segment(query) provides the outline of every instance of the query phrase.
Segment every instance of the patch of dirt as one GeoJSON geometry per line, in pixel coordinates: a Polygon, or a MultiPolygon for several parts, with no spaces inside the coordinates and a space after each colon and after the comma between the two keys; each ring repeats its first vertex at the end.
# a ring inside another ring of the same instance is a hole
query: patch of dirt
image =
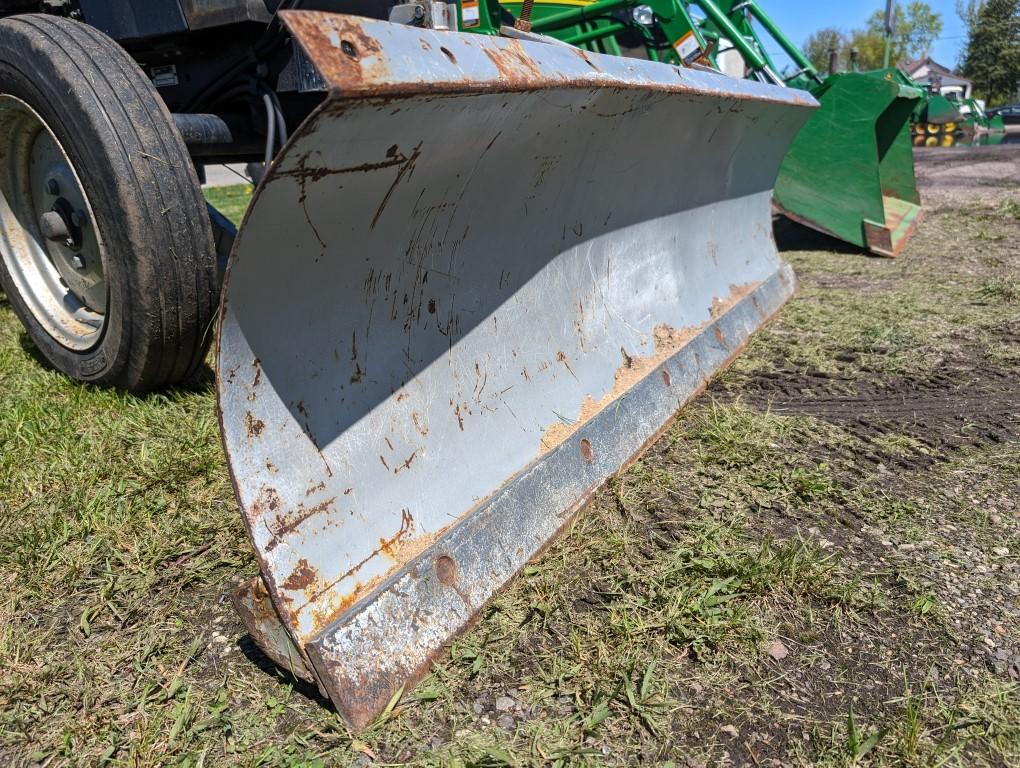
{"type": "MultiPolygon", "coordinates": [[[[865,712],[870,722],[888,722],[897,717],[905,682],[887,670],[912,668],[917,658],[934,659],[944,658],[947,650],[945,638],[885,615],[868,622],[829,622],[813,626],[803,621],[803,614],[827,615],[832,607],[818,600],[806,600],[808,609],[796,615],[791,611],[791,622],[782,628],[782,640],[790,655],[780,661],[765,657],[759,665],[742,668],[738,686],[706,697],[701,704],[704,712],[712,712],[711,699],[725,700],[740,696],[746,703],[733,731],[719,745],[730,752],[730,765],[790,765],[776,755],[791,757],[801,751],[809,754],[824,751],[826,744],[818,744],[819,731],[844,720],[851,707],[859,713],[865,712]]],[[[913,685],[923,685],[923,680],[936,681],[953,676],[951,660],[947,659],[911,673],[913,685]]],[[[725,726],[725,722],[708,719],[699,724],[700,729],[725,726]]],[[[696,748],[697,741],[689,732],[681,743],[696,748]]]]}
{"type": "Polygon", "coordinates": [[[1016,179],[1020,178],[1020,142],[995,146],[960,148],[914,148],[915,174],[918,185],[922,190],[926,208],[949,206],[957,209],[962,198],[973,202],[983,198],[996,200],[1001,198],[1003,189],[1016,189],[1016,179]]]}
{"type": "Polygon", "coordinates": [[[900,377],[871,381],[854,376],[842,377],[821,372],[802,373],[783,369],[758,375],[741,382],[740,392],[748,402],[784,415],[808,415],[839,425],[864,442],[859,456],[874,464],[891,464],[904,468],[925,468],[963,447],[981,447],[1015,438],[1020,432],[1020,382],[1013,371],[1003,370],[975,358],[945,362],[942,371],[925,378],[900,377]],[[924,448],[899,456],[875,445],[875,438],[905,437],[924,448]],[[849,389],[854,391],[853,395],[833,396],[826,392],[849,389]]]}
{"type": "MultiPolygon", "coordinates": [[[[763,652],[755,664],[740,656],[724,660],[715,671],[717,686],[696,657],[689,658],[686,671],[691,677],[670,688],[680,707],[668,739],[660,742],[668,752],[693,753],[706,748],[714,765],[789,765],[791,756],[802,753],[817,756],[827,750],[830,724],[844,721],[850,708],[873,723],[894,720],[899,714],[905,686],[944,685],[954,678],[960,647],[956,639],[901,608],[911,600],[911,593],[899,579],[897,560],[914,554],[890,552],[868,528],[868,521],[847,508],[822,519],[784,504],[755,508],[746,527],[752,538],[813,542],[865,583],[874,583],[892,605],[858,606],[812,594],[794,595],[771,594],[767,623],[780,620],[778,639],[789,653],[780,659],[763,652]]],[[[618,510],[638,522],[634,546],[649,558],[657,550],[668,551],[683,539],[696,500],[680,489],[669,502],[618,510]]],[[[644,461],[666,467],[673,461],[693,458],[659,444],[644,461]]],[[[612,591],[596,583],[582,601],[588,610],[604,610],[606,601],[594,596],[612,591]]]]}

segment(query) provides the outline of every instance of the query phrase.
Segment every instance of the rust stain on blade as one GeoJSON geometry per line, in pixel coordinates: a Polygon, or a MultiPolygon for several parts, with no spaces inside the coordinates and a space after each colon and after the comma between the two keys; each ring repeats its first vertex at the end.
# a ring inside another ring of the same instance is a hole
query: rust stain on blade
{"type": "Polygon", "coordinates": [[[245,418],[246,424],[246,433],[249,439],[252,440],[261,436],[265,428],[265,424],[262,420],[257,418],[249,411],[248,411],[245,418]]]}
{"type": "Polygon", "coordinates": [[[331,583],[320,588],[310,595],[306,592],[308,603],[296,610],[295,614],[300,613],[306,608],[311,608],[312,628],[309,634],[313,635],[329,626],[351,607],[370,594],[373,590],[415,557],[433,545],[448,529],[444,529],[412,538],[402,538],[401,533],[390,539],[380,540],[380,546],[367,557],[331,583]],[[381,555],[392,561],[391,567],[384,573],[364,581],[356,578],[357,574],[369,561],[381,555]],[[355,582],[349,591],[341,591],[332,588],[350,578],[355,582]]]}
{"type": "Polygon", "coordinates": [[[295,510],[288,513],[275,516],[275,527],[270,530],[274,538],[266,546],[266,551],[272,551],[283,538],[300,526],[303,522],[312,517],[329,511],[334,508],[336,500],[335,496],[309,507],[300,504],[295,510]]]}
{"type": "Polygon", "coordinates": [[[280,585],[285,589],[294,591],[303,589],[315,583],[318,577],[317,571],[311,566],[305,558],[301,558],[298,562],[294,570],[286,580],[280,585]]]}
{"type": "Polygon", "coordinates": [[[280,585],[284,589],[299,590],[304,593],[305,603],[295,608],[293,598],[283,595],[294,617],[308,609],[312,618],[310,636],[329,626],[352,606],[365,597],[377,586],[432,545],[448,530],[449,526],[415,536],[416,524],[410,510],[404,509],[401,513],[401,524],[399,529],[392,537],[379,539],[379,545],[369,555],[337,577],[327,582],[323,581],[317,572],[303,560],[298,560],[298,565],[288,579],[280,585]],[[357,576],[369,561],[382,556],[392,565],[383,573],[364,581],[357,576]],[[337,587],[346,581],[353,581],[352,586],[343,590],[337,587]]]}
{"type": "Polygon", "coordinates": [[[677,66],[656,64],[673,69],[678,78],[647,78],[632,67],[619,72],[598,63],[614,57],[580,54],[587,67],[567,73],[544,61],[550,46],[524,43],[514,39],[406,28],[407,32],[419,36],[413,44],[425,67],[406,69],[392,57],[388,59],[382,44],[372,31],[398,26],[356,16],[308,10],[293,11],[283,10],[278,14],[324,80],[336,103],[331,108],[342,110],[338,100],[372,97],[426,96],[486,92],[506,93],[554,88],[612,88],[683,94],[702,94],[716,99],[723,95],[736,101],[770,102],[811,109],[818,107],[810,96],[794,91],[778,96],[784,89],[773,88],[774,93],[716,87],[690,82],[677,66]],[[462,47],[474,47],[484,53],[495,67],[495,72],[483,73],[461,65],[456,56],[462,47]],[[436,51],[428,41],[440,37],[450,41],[436,51]],[[542,57],[529,53],[529,47],[543,52],[542,57]],[[422,69],[429,69],[427,83],[422,80],[422,69]]]}
{"type": "Polygon", "coordinates": [[[367,173],[394,167],[403,167],[409,162],[409,158],[401,152],[395,144],[388,153],[386,159],[374,162],[366,162],[354,166],[339,168],[330,168],[319,166],[308,167],[309,156],[305,155],[300,158],[296,168],[277,170],[277,176],[283,178],[296,178],[304,187],[305,182],[318,182],[325,178],[336,175],[367,173]]]}
{"type": "Polygon", "coordinates": [[[538,83],[546,82],[549,78],[542,73],[535,63],[526,53],[518,40],[510,39],[506,48],[501,50],[489,48],[482,48],[485,54],[495,66],[501,77],[510,82],[519,83],[532,81],[538,83]]]}
{"type": "Polygon", "coordinates": [[[232,601],[246,628],[258,646],[280,667],[288,670],[297,677],[308,682],[316,683],[315,675],[308,668],[304,658],[288,637],[280,617],[273,606],[271,598],[261,577],[258,576],[241,584],[232,594],[232,601]]]}
{"type": "MultiPolygon", "coordinates": [[[[646,357],[632,356],[622,349],[623,363],[614,374],[614,387],[597,402],[590,394],[584,397],[577,419],[573,422],[555,421],[544,430],[539,442],[538,457],[542,456],[561,444],[592,418],[624,394],[696,337],[717,319],[755,290],[761,283],[754,283],[730,286],[731,292],[726,298],[713,300],[709,310],[709,318],[698,326],[676,329],[666,325],[658,325],[653,332],[655,353],[646,357]]],[[[717,329],[716,339],[725,345],[725,341],[717,329]]]]}
{"type": "Polygon", "coordinates": [[[346,87],[355,87],[360,84],[370,84],[386,81],[388,71],[379,41],[364,32],[362,26],[348,17],[333,14],[302,11],[295,13],[280,13],[281,17],[310,60],[314,63],[320,74],[331,84],[344,83],[346,87]]]}

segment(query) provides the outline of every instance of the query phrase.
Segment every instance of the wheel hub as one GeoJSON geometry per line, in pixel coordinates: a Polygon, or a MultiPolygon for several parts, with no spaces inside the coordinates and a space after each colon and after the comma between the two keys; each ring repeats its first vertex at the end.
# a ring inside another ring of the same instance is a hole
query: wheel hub
{"type": "Polygon", "coordinates": [[[88,201],[69,158],[41,117],[23,102],[13,96],[0,96],[0,217],[0,254],[19,294],[41,326],[64,347],[85,351],[98,343],[105,323],[108,301],[108,290],[104,268],[104,248],[88,201]]]}

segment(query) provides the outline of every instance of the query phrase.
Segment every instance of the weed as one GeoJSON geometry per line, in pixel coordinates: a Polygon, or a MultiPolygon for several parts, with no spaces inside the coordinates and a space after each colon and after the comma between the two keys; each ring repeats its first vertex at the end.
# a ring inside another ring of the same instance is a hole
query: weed
{"type": "Polygon", "coordinates": [[[1014,278],[1003,278],[985,281],[978,290],[978,297],[985,301],[993,301],[1011,304],[1020,303],[1020,279],[1014,278]]]}
{"type": "Polygon", "coordinates": [[[859,728],[855,720],[852,705],[848,711],[846,727],[847,734],[846,753],[850,760],[851,764],[856,764],[871,752],[887,734],[888,729],[878,729],[867,735],[859,728]]]}

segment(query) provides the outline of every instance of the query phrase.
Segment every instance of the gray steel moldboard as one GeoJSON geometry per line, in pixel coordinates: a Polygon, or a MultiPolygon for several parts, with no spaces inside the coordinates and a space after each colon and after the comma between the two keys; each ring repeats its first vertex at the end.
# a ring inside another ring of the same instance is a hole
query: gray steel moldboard
{"type": "MultiPolygon", "coordinates": [[[[793,280],[777,254],[771,232],[770,192],[785,151],[816,103],[803,93],[650,62],[586,53],[560,45],[415,29],[373,20],[312,12],[280,14],[328,87],[331,96],[292,136],[257,191],[237,238],[225,281],[217,375],[222,433],[232,480],[272,607],[299,653],[345,717],[357,727],[370,721],[537,551],[547,544],[596,487],[658,434],[670,417],[789,295],[793,280]]],[[[252,627],[255,637],[279,637],[270,627],[252,627]]]]}

